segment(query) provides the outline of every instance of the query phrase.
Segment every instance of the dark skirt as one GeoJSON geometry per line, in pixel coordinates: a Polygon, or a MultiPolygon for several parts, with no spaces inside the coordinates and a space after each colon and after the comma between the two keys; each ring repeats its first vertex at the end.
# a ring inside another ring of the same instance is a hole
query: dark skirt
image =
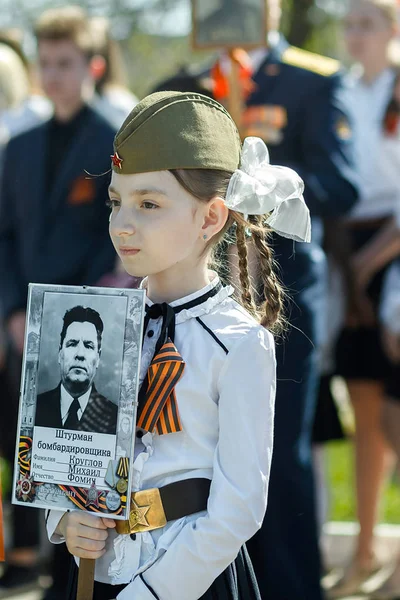
{"type": "Polygon", "coordinates": [[[400,403],[400,365],[397,364],[392,366],[392,370],[390,374],[385,383],[385,395],[388,399],[395,400],[400,403]]]}
{"type": "MultiPolygon", "coordinates": [[[[214,582],[209,589],[199,600],[262,600],[258,587],[251,561],[245,545],[240,551],[236,559],[214,582]]],[[[118,594],[124,589],[125,585],[118,585],[114,586],[95,582],[93,600],[111,600],[116,598],[118,594]]],[[[70,580],[66,600],[76,600],[78,573],[78,569],[73,559],[71,570],[70,580]]]]}
{"type": "MultiPolygon", "coordinates": [[[[367,290],[367,295],[372,304],[376,318],[376,324],[372,327],[344,328],[339,336],[336,348],[336,374],[350,380],[371,380],[384,382],[390,375],[391,366],[382,346],[379,322],[379,309],[384,276],[390,264],[388,264],[374,276],[367,290]]],[[[378,232],[380,228],[373,227],[351,230],[350,233],[352,241],[353,251],[359,250],[371,240],[378,232]]]]}
{"type": "Polygon", "coordinates": [[[335,401],[331,389],[331,385],[332,375],[325,375],[321,377],[320,382],[312,437],[313,443],[318,444],[325,443],[330,441],[343,439],[345,436],[339,416],[335,401]]]}

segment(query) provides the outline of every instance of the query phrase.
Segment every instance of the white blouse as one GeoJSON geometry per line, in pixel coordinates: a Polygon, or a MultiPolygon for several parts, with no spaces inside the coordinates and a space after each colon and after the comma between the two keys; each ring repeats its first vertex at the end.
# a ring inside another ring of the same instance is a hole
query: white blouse
{"type": "MultiPolygon", "coordinates": [[[[96,563],[95,579],[104,583],[129,584],[118,596],[118,600],[155,600],[144,579],[160,600],[196,600],[204,594],[214,581],[236,557],[241,547],[261,527],[267,504],[267,494],[272,454],[276,368],[273,336],[256,322],[232,297],[233,288],[223,288],[213,296],[201,302],[202,297],[219,285],[219,279],[214,274],[212,282],[200,291],[170,304],[175,308],[197,300],[201,303],[176,313],[175,344],[186,364],[183,375],[176,387],[177,403],[183,431],[164,435],[147,433],[137,442],[133,470],[133,490],[164,486],[172,482],[190,478],[207,478],[212,481],[207,510],[169,523],[162,529],[138,534],[135,540],[110,530],[105,553],[96,563]],[[201,324],[198,317],[228,350],[228,354],[201,324]]],[[[153,356],[162,318],[149,321],[144,340],[140,378],[142,382],[153,356]]],[[[53,533],[63,513],[51,510],[47,525],[49,537],[54,544],[65,541],[53,533]]]]}
{"type": "Polygon", "coordinates": [[[350,120],[353,134],[356,165],[360,180],[360,198],[350,215],[350,220],[364,220],[400,215],[400,127],[394,134],[388,135],[384,130],[383,120],[389,102],[393,95],[395,79],[395,72],[390,68],[381,73],[372,83],[366,83],[363,79],[361,73],[351,73],[345,80],[345,84],[342,94],[342,99],[350,120]]]}

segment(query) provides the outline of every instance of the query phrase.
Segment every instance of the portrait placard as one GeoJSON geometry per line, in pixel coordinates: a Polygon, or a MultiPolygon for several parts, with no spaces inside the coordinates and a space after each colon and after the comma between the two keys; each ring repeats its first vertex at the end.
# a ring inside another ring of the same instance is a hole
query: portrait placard
{"type": "Polygon", "coordinates": [[[266,19],[266,0],[192,0],[192,44],[195,49],[208,49],[239,48],[250,49],[266,45],[267,28],[266,19]]]}
{"type": "Polygon", "coordinates": [[[29,290],[18,427],[13,488],[13,503],[31,507],[64,510],[81,509],[103,516],[109,515],[116,519],[128,519],[130,500],[127,490],[131,489],[131,470],[134,448],[140,358],[145,306],[145,291],[141,290],[30,284],[29,290]]]}

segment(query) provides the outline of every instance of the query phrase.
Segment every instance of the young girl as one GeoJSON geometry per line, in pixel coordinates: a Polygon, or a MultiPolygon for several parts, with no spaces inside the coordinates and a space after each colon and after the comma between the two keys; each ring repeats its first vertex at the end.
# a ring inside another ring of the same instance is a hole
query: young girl
{"type": "Polygon", "coordinates": [[[350,56],[358,63],[358,69],[350,73],[344,100],[351,119],[361,185],[360,200],[351,214],[347,225],[352,244],[351,262],[358,295],[357,309],[348,315],[347,323],[339,338],[337,349],[337,372],[346,379],[354,411],[356,427],[355,442],[355,459],[357,510],[360,528],[354,560],[345,571],[344,576],[331,595],[338,597],[357,594],[364,581],[376,572],[380,565],[375,556],[373,531],[377,520],[380,495],[390,457],[381,426],[384,382],[391,368],[382,348],[377,318],[384,267],[400,250],[399,238],[394,217],[400,208],[400,158],[400,105],[397,99],[398,72],[390,64],[390,45],[397,33],[397,0],[351,0],[348,14],[345,21],[345,39],[350,56]]]}
{"type": "MultiPolygon", "coordinates": [[[[295,240],[310,240],[309,213],[302,196],[303,184],[294,171],[269,165],[267,148],[259,138],[247,138],[242,150],[237,128],[223,107],[209,98],[195,93],[163,92],[148,96],[136,106],[116,136],[110,192],[110,235],[125,268],[131,275],[143,277],[148,298],[140,375],[141,383],[133,476],[134,491],[159,487],[167,524],[158,529],[130,534],[129,524],[96,518],[83,512],[49,513],[48,534],[54,543],[65,541],[74,557],[96,558],[95,600],[134,600],[261,599],[244,544],[260,528],[266,508],[272,450],[275,383],[274,340],[270,332],[281,320],[282,292],[273,270],[272,254],[266,240],[266,212],[270,227],[295,240]],[[170,398],[169,417],[148,425],[145,397],[148,366],[168,341],[184,365],[183,373],[170,398]],[[224,287],[209,265],[214,248],[234,228],[239,256],[243,307],[232,298],[232,287],[224,287]],[[266,304],[257,312],[247,266],[247,242],[256,246],[264,279],[266,304]]],[[[134,496],[138,516],[145,503],[138,494],[134,496]]]]}

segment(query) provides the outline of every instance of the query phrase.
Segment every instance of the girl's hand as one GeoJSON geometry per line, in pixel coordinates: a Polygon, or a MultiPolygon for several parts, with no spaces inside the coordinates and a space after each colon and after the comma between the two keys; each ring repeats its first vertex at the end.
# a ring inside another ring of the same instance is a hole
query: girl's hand
{"type": "Polygon", "coordinates": [[[81,558],[98,559],[105,553],[105,546],[108,535],[108,528],[115,528],[115,521],[107,518],[99,518],[82,511],[72,511],[63,516],[58,526],[57,531],[65,538],[67,547],[70,553],[77,557],[81,558]]]}
{"type": "Polygon", "coordinates": [[[384,328],[382,335],[382,339],[384,348],[387,355],[391,362],[398,364],[400,363],[400,335],[392,332],[388,328],[384,328]]]}

